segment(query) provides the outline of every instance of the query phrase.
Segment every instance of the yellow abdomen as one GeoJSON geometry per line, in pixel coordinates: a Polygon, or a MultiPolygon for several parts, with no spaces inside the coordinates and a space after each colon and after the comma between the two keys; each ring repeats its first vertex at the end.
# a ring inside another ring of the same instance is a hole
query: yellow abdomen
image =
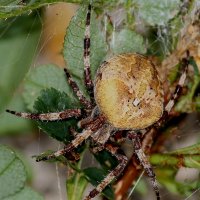
{"type": "Polygon", "coordinates": [[[130,130],[141,129],[145,128],[154,123],[161,117],[163,110],[163,93],[160,82],[158,78],[157,72],[153,64],[145,57],[141,55],[137,54],[122,54],[113,57],[107,61],[102,64],[97,73],[95,81],[95,98],[98,106],[100,110],[104,115],[107,118],[108,122],[116,128],[130,130]]]}

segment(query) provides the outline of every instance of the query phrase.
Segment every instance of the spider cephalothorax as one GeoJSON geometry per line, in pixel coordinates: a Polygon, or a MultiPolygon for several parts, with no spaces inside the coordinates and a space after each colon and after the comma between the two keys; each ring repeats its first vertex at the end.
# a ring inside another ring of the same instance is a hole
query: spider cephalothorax
{"type": "Polygon", "coordinates": [[[90,96],[90,100],[86,99],[75,82],[71,77],[69,72],[65,68],[65,73],[69,84],[81,103],[85,107],[82,109],[70,109],[55,113],[44,113],[40,114],[22,113],[8,110],[6,111],[18,116],[26,118],[44,121],[50,121],[61,120],[73,117],[80,117],[79,126],[84,130],[79,134],[74,134],[75,138],[67,145],[64,148],[38,160],[48,160],[63,155],[67,157],[71,153],[73,158],[73,150],[85,140],[89,138],[96,145],[93,149],[94,153],[103,149],[108,151],[118,159],[118,166],[111,171],[85,199],[88,200],[94,197],[104,189],[111,181],[122,173],[128,161],[127,157],[119,147],[113,146],[110,140],[111,133],[114,134],[120,131],[126,133],[123,135],[133,142],[134,152],[140,163],[146,172],[150,179],[158,200],[160,196],[156,179],[152,168],[142,149],[139,134],[142,128],[144,133],[152,129],[158,129],[166,119],[180,94],[181,89],[185,82],[188,64],[188,60],[189,54],[182,62],[184,69],[175,90],[168,103],[164,106],[163,97],[163,91],[155,67],[147,57],[134,53],[117,55],[106,61],[100,66],[93,85],[90,73],[90,21],[91,5],[89,5],[86,20],[86,26],[84,44],[84,69],[85,85],[90,96]]]}

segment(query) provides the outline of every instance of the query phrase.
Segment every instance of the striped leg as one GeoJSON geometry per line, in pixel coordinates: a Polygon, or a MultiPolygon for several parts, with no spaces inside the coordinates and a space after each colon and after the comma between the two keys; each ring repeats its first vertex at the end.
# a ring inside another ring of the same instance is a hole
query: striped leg
{"type": "Polygon", "coordinates": [[[81,103],[88,109],[91,109],[92,107],[91,103],[89,103],[91,102],[87,100],[81,91],[76,83],[72,78],[70,75],[70,74],[66,68],[64,68],[65,73],[67,78],[67,80],[69,84],[78,98],[81,103]]]}
{"type": "Polygon", "coordinates": [[[77,117],[81,116],[81,109],[68,109],[60,112],[50,113],[44,113],[40,114],[34,113],[30,113],[18,112],[10,110],[7,109],[6,112],[10,113],[19,117],[25,118],[28,119],[44,121],[55,121],[62,120],[73,117],[77,117]]]}
{"type": "Polygon", "coordinates": [[[97,195],[102,192],[105,187],[113,181],[113,179],[114,179],[120,175],[123,171],[128,162],[128,158],[124,155],[120,153],[118,147],[115,147],[111,144],[105,144],[105,149],[109,151],[112,155],[116,157],[119,162],[118,166],[113,170],[98,184],[96,188],[91,191],[88,196],[86,196],[84,200],[89,200],[93,198],[97,195]]]}
{"type": "Polygon", "coordinates": [[[169,101],[165,107],[165,111],[169,112],[168,113],[169,115],[169,113],[173,107],[176,101],[179,97],[182,91],[182,86],[183,88],[186,78],[188,69],[189,61],[188,59],[190,58],[186,58],[182,60],[182,64],[184,68],[184,70],[181,76],[180,77],[179,81],[175,89],[174,93],[169,101]]]}
{"type": "Polygon", "coordinates": [[[182,58],[182,63],[184,70],[180,77],[177,85],[169,101],[166,106],[165,106],[163,115],[160,119],[154,126],[154,127],[159,128],[167,118],[169,115],[177,100],[180,96],[187,76],[188,68],[190,56],[189,57],[189,52],[187,52],[187,57],[183,59],[182,58]]]}
{"type": "Polygon", "coordinates": [[[90,136],[93,132],[91,129],[87,129],[82,132],[83,133],[78,134],[76,138],[70,143],[62,149],[55,152],[49,155],[42,157],[41,157],[36,160],[37,162],[51,160],[63,155],[64,156],[71,153],[71,151],[79,145],[90,136]]]}
{"type": "Polygon", "coordinates": [[[91,98],[93,101],[93,83],[91,77],[90,60],[90,27],[91,11],[91,6],[89,3],[86,19],[85,35],[84,42],[84,72],[85,84],[91,98]]]}
{"type": "Polygon", "coordinates": [[[154,173],[151,165],[143,151],[142,148],[140,140],[139,134],[130,131],[128,134],[129,139],[132,140],[134,147],[134,151],[145,171],[149,177],[152,185],[156,194],[157,200],[160,200],[160,195],[158,187],[158,185],[155,174],[154,173]]]}
{"type": "Polygon", "coordinates": [[[70,154],[71,151],[78,146],[85,140],[89,137],[95,132],[102,127],[105,121],[105,119],[104,117],[100,115],[101,116],[96,117],[84,131],[83,129],[83,132],[76,135],[75,139],[73,140],[67,145],[62,149],[55,152],[49,155],[42,157],[42,155],[39,159],[35,160],[38,161],[36,162],[49,160],[63,155],[70,154]]]}

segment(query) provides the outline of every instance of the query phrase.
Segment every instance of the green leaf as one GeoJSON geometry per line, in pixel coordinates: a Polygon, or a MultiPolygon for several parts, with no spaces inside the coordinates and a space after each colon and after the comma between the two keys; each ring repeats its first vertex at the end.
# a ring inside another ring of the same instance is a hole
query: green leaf
{"type": "Polygon", "coordinates": [[[171,152],[163,154],[153,154],[150,159],[150,162],[154,165],[158,165],[159,167],[166,166],[180,167],[182,166],[191,168],[195,168],[199,169],[200,167],[200,152],[199,154],[200,143],[184,148],[171,152]]]}
{"type": "MultiPolygon", "coordinates": [[[[0,18],[6,18],[23,14],[24,13],[28,13],[30,14],[32,10],[39,8],[43,6],[49,5],[55,3],[63,2],[70,3],[77,3],[82,4],[84,3],[88,5],[88,2],[89,4],[90,0],[33,0],[29,1],[15,0],[0,0],[0,18]]],[[[100,9],[100,8],[111,7],[115,6],[118,4],[119,0],[109,0],[111,1],[103,0],[93,1],[93,6],[94,6],[100,9]]]]}
{"type": "MultiPolygon", "coordinates": [[[[55,2],[60,2],[57,0],[53,0],[55,1],[49,0],[34,0],[30,1],[12,0],[0,0],[0,18],[7,18],[12,16],[16,16],[21,14],[25,12],[28,13],[30,13],[32,9],[35,9],[48,4],[55,2]]],[[[67,1],[62,1],[65,2],[77,2],[77,0],[65,0],[67,1]]]]}
{"type": "MultiPolygon", "coordinates": [[[[68,94],[59,91],[53,88],[50,89],[42,90],[40,95],[36,101],[34,105],[34,109],[35,109],[37,113],[57,112],[62,111],[66,109],[72,108],[76,108],[80,107],[79,104],[75,103],[74,102],[68,95],[68,94]]],[[[43,122],[37,121],[38,126],[50,136],[60,141],[66,142],[71,140],[73,138],[71,134],[69,132],[69,126],[76,127],[77,122],[78,121],[72,118],[63,121],[43,122]]]]}
{"type": "Polygon", "coordinates": [[[180,154],[184,155],[188,155],[192,154],[190,155],[194,154],[192,155],[199,154],[200,154],[200,150],[199,152],[200,148],[200,143],[196,143],[196,144],[183,148],[170,152],[169,154],[174,154],[178,155],[180,154]]]}
{"type": "Polygon", "coordinates": [[[116,36],[112,38],[111,44],[112,52],[113,50],[114,54],[127,53],[135,52],[142,53],[144,54],[146,51],[144,44],[143,37],[140,35],[131,30],[127,29],[123,29],[119,32],[116,32],[115,35],[116,36]]]}
{"type": "Polygon", "coordinates": [[[138,16],[145,20],[148,23],[153,26],[154,25],[164,25],[178,13],[181,2],[180,0],[138,0],[134,0],[135,6],[136,7],[138,8],[138,16]]]}
{"type": "Polygon", "coordinates": [[[200,112],[200,97],[197,96],[194,101],[194,102],[196,106],[196,111],[199,112],[200,112]]]}
{"type": "Polygon", "coordinates": [[[42,200],[43,198],[38,195],[38,194],[27,187],[25,187],[25,182],[27,179],[27,175],[24,164],[23,163],[16,154],[16,153],[7,147],[3,145],[0,145],[0,195],[0,199],[5,200],[24,200],[28,199],[33,200],[42,200]]]}
{"type": "Polygon", "coordinates": [[[177,168],[182,166],[191,168],[195,168],[200,169],[200,155],[186,155],[178,154],[180,155],[163,154],[153,154],[150,159],[150,163],[151,161],[152,165],[156,165],[160,167],[166,166],[177,167],[177,168]]]}
{"type": "Polygon", "coordinates": [[[67,198],[71,200],[82,200],[83,198],[83,194],[86,187],[88,183],[84,176],[83,175],[83,174],[76,172],[74,172],[72,176],[68,178],[66,182],[67,192],[67,198]]]}
{"type": "MultiPolygon", "coordinates": [[[[65,36],[64,47],[63,54],[64,52],[64,57],[67,63],[67,67],[75,80],[82,91],[85,91],[84,82],[84,70],[83,55],[84,51],[83,46],[85,26],[85,22],[87,9],[87,6],[82,6],[77,12],[76,14],[72,19],[67,30],[67,35],[65,36]]],[[[99,24],[96,18],[96,14],[92,11],[91,20],[91,57],[90,55],[91,61],[91,69],[92,77],[94,78],[97,68],[99,67],[105,56],[107,47],[104,39],[103,38],[102,31],[99,30],[99,24]]]]}
{"type": "Polygon", "coordinates": [[[13,195],[21,190],[24,186],[26,179],[26,174],[24,166],[21,160],[17,157],[15,153],[6,147],[2,145],[0,145],[0,186],[1,184],[0,191],[0,199],[2,199],[11,195],[13,195]]]}
{"type": "Polygon", "coordinates": [[[184,24],[182,20],[182,17],[183,16],[179,15],[175,17],[171,20],[170,20],[169,24],[171,37],[171,49],[174,50],[176,49],[177,44],[180,34],[180,30],[183,28],[184,24]]]}
{"type": "Polygon", "coordinates": [[[28,70],[33,60],[34,55],[35,55],[41,28],[41,24],[39,20],[38,21],[38,16],[34,13],[28,16],[23,16],[8,20],[0,20],[0,72],[1,70],[0,77],[0,89],[1,93],[0,104],[0,111],[2,111],[9,102],[14,92],[24,77],[28,70]]]}
{"type": "Polygon", "coordinates": [[[180,75],[179,72],[180,74],[180,69],[181,65],[179,64],[178,64],[175,66],[171,69],[170,69],[169,73],[168,78],[171,84],[172,84],[177,80],[180,75]]]}
{"type": "MultiPolygon", "coordinates": [[[[49,88],[54,88],[59,91],[67,93],[68,97],[68,101],[70,98],[70,102],[74,102],[78,103],[77,99],[74,95],[72,90],[69,86],[66,79],[64,72],[64,71],[55,65],[51,64],[47,65],[42,65],[30,70],[26,77],[24,84],[24,91],[23,96],[29,110],[33,110],[33,107],[34,103],[40,94],[41,90],[49,88]]],[[[38,111],[38,112],[42,113],[39,111],[38,111]]]]}
{"type": "Polygon", "coordinates": [[[24,187],[21,191],[17,193],[13,196],[8,197],[3,200],[43,200],[43,197],[42,197],[37,193],[30,188],[28,187],[24,187]]]}
{"type": "Polygon", "coordinates": [[[156,172],[159,182],[160,183],[165,187],[172,193],[177,194],[181,194],[187,197],[192,194],[193,194],[193,192],[199,188],[199,184],[200,184],[199,180],[195,181],[194,180],[190,181],[189,180],[185,180],[184,183],[176,181],[175,177],[177,172],[177,169],[173,168],[165,168],[159,169],[159,167],[156,171],[156,172]]]}
{"type": "Polygon", "coordinates": [[[156,174],[159,181],[159,183],[160,183],[166,187],[170,192],[175,194],[179,194],[178,189],[178,185],[176,181],[175,180],[175,176],[177,172],[177,169],[169,168],[164,168],[160,169],[156,169],[156,174]]]}
{"type": "MultiPolygon", "coordinates": [[[[97,167],[90,167],[92,168],[87,168],[83,170],[83,172],[85,176],[88,180],[91,183],[95,186],[97,186],[103,179],[107,174],[104,170],[96,168],[97,167]]],[[[113,190],[109,184],[103,191],[102,193],[106,196],[109,200],[113,200],[114,198],[114,194],[113,190]]]]}
{"type": "Polygon", "coordinates": [[[94,155],[96,159],[104,169],[108,171],[113,169],[114,168],[118,165],[118,163],[117,159],[113,156],[112,155],[112,154],[107,151],[103,150],[104,151],[101,151],[97,153],[94,154],[94,155]]]}
{"type": "MultiPolygon", "coordinates": [[[[24,133],[28,133],[27,130],[30,130],[32,126],[31,125],[30,120],[25,119],[17,117],[6,112],[4,112],[0,114],[0,136],[2,135],[15,134],[23,131],[24,133]]],[[[12,110],[17,110],[21,111],[25,110],[25,107],[23,99],[21,95],[22,94],[17,94],[15,95],[14,95],[11,101],[7,107],[8,108],[12,110]]]]}

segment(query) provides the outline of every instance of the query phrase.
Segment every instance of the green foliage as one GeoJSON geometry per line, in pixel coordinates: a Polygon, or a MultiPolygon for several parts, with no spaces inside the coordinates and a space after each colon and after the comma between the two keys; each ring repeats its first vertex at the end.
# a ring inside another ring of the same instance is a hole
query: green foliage
{"type": "MultiPolygon", "coordinates": [[[[23,14],[24,13],[28,13],[32,12],[32,10],[40,7],[54,2],[59,2],[56,0],[55,1],[49,0],[41,0],[27,1],[23,2],[20,0],[0,0],[0,18],[6,18],[23,14]]],[[[69,1],[65,0],[67,1],[65,2],[71,2],[69,1]]],[[[73,0],[72,2],[74,2],[73,0]]]]}
{"type": "Polygon", "coordinates": [[[68,96],[68,100],[71,102],[77,103],[78,104],[77,100],[73,93],[72,89],[70,88],[68,84],[63,70],[52,64],[48,64],[50,65],[43,65],[33,69],[27,74],[24,84],[25,84],[24,94],[23,95],[26,103],[29,110],[33,110],[33,107],[34,103],[40,94],[41,90],[49,88],[54,88],[60,91],[61,92],[66,92],[68,96]]]}
{"type": "Polygon", "coordinates": [[[178,13],[179,8],[181,1],[179,0],[164,0],[166,1],[160,0],[134,0],[135,6],[136,7],[138,8],[138,15],[148,23],[153,26],[156,25],[164,25],[178,13]]]}
{"type": "Polygon", "coordinates": [[[94,155],[96,159],[100,164],[104,170],[108,172],[109,171],[114,168],[118,165],[118,163],[117,159],[108,152],[104,150],[102,151],[101,151],[97,153],[94,155]]]}
{"type": "Polygon", "coordinates": [[[135,32],[131,30],[127,29],[123,29],[119,32],[116,32],[114,37],[111,39],[113,39],[111,42],[111,47],[114,54],[127,53],[135,52],[139,53],[143,53],[143,55],[146,51],[144,44],[143,37],[135,32]]]}
{"type": "Polygon", "coordinates": [[[157,173],[156,173],[160,183],[167,188],[167,190],[171,192],[173,194],[179,195],[181,194],[188,197],[189,196],[197,189],[195,188],[199,188],[200,181],[199,180],[195,181],[184,181],[184,183],[176,181],[174,177],[176,176],[177,170],[172,168],[168,168],[164,167],[164,168],[156,170],[157,173]]]}
{"type": "MultiPolygon", "coordinates": [[[[82,91],[85,91],[84,84],[84,73],[83,52],[84,52],[83,47],[83,43],[85,28],[85,21],[87,10],[87,6],[82,6],[77,12],[75,16],[72,19],[68,27],[66,36],[65,37],[63,53],[64,53],[64,57],[67,63],[67,67],[69,70],[74,79],[75,80],[82,91]]],[[[106,49],[107,47],[101,31],[99,31],[99,27],[98,25],[99,23],[96,18],[94,11],[92,11],[91,22],[91,57],[90,55],[91,62],[91,69],[92,77],[94,78],[97,69],[100,65],[104,58],[106,54],[106,49]]]]}
{"type": "Polygon", "coordinates": [[[180,63],[178,64],[171,69],[169,73],[168,78],[171,84],[175,82],[178,78],[180,69],[181,67],[180,63]]]}
{"type": "MultiPolygon", "coordinates": [[[[74,108],[78,108],[80,104],[74,103],[74,101],[66,93],[62,92],[62,93],[59,91],[53,88],[49,89],[43,90],[42,89],[41,94],[35,102],[34,107],[35,110],[39,113],[55,112],[62,111],[66,109],[74,108]]],[[[77,121],[78,120],[72,119],[68,119],[65,121],[46,122],[42,122],[38,121],[37,123],[40,128],[50,136],[56,139],[65,143],[66,142],[71,140],[72,136],[69,131],[69,127],[76,127],[77,121]]]]}
{"type": "Polygon", "coordinates": [[[71,176],[67,178],[66,184],[67,190],[67,195],[68,199],[73,200],[82,200],[82,197],[85,189],[88,183],[83,174],[81,173],[79,173],[75,171],[71,176]]]}
{"type": "Polygon", "coordinates": [[[195,155],[200,154],[200,150],[199,152],[200,147],[200,143],[196,143],[196,144],[183,148],[175,150],[175,151],[170,152],[171,155],[195,155]]]}
{"type": "Polygon", "coordinates": [[[200,153],[199,151],[200,147],[200,143],[197,143],[197,144],[176,150],[168,153],[162,154],[153,154],[150,159],[150,160],[152,164],[157,166],[156,172],[159,182],[163,185],[172,193],[178,194],[182,194],[188,196],[192,194],[195,189],[199,187],[200,182],[199,180],[193,181],[184,181],[184,183],[176,181],[175,176],[180,167],[183,167],[200,169],[200,153]]]}
{"type": "Polygon", "coordinates": [[[1,92],[0,105],[0,111],[2,111],[8,103],[12,97],[14,91],[15,91],[27,72],[33,60],[36,51],[38,38],[39,38],[41,28],[40,26],[40,22],[35,14],[31,14],[33,15],[19,17],[14,19],[10,19],[7,21],[0,20],[0,62],[0,88],[1,92]]]}
{"type": "Polygon", "coordinates": [[[182,166],[191,168],[200,168],[200,153],[199,151],[200,147],[200,143],[197,143],[197,144],[171,152],[163,154],[153,154],[150,159],[151,163],[154,165],[159,165],[159,167],[166,166],[177,167],[177,168],[182,166]],[[180,164],[181,166],[179,166],[180,164]]]}
{"type": "MultiPolygon", "coordinates": [[[[89,181],[90,182],[94,185],[97,186],[106,175],[107,174],[104,170],[93,167],[89,167],[91,168],[84,169],[83,171],[86,177],[89,181]]],[[[102,194],[106,196],[109,200],[113,200],[114,198],[114,193],[111,187],[109,186],[108,186],[103,190],[102,194]]]]}
{"type": "Polygon", "coordinates": [[[0,191],[0,199],[5,200],[17,200],[24,197],[33,197],[30,199],[35,200],[43,200],[40,196],[30,189],[25,187],[25,182],[27,178],[27,174],[23,163],[14,152],[7,147],[2,145],[0,145],[0,186],[1,184],[0,191]]]}
{"type": "MultiPolygon", "coordinates": [[[[87,6],[90,1],[91,0],[31,0],[23,1],[23,2],[20,0],[0,0],[0,19],[2,18],[6,18],[14,16],[17,16],[26,13],[30,14],[33,11],[31,10],[37,9],[43,6],[50,5],[50,4],[62,2],[71,3],[86,4],[87,6]]],[[[110,1],[104,0],[94,0],[93,3],[93,5],[101,10],[103,8],[107,7],[116,6],[119,2],[119,0],[108,0],[110,1]]]]}
{"type": "Polygon", "coordinates": [[[2,199],[5,200],[43,200],[43,198],[37,193],[30,188],[26,186],[21,190],[21,191],[17,193],[13,196],[9,196],[9,197],[2,199]]]}
{"type": "MultiPolygon", "coordinates": [[[[15,134],[21,132],[22,130],[27,133],[25,130],[29,130],[31,129],[31,125],[30,121],[22,118],[18,118],[15,116],[8,114],[10,113],[3,112],[0,116],[0,136],[2,136],[8,134],[15,134]]],[[[25,107],[24,102],[22,96],[18,94],[15,94],[7,107],[14,110],[26,110],[26,105],[25,107]]]]}
{"type": "Polygon", "coordinates": [[[0,146],[0,186],[1,184],[0,191],[0,199],[2,199],[9,196],[14,194],[21,190],[21,188],[23,188],[26,178],[26,173],[22,161],[18,159],[14,153],[10,150],[3,146],[0,146]]]}
{"type": "Polygon", "coordinates": [[[0,20],[0,78],[0,113],[1,111],[0,120],[0,135],[2,135],[10,133],[14,133],[25,130],[30,129],[30,123],[26,120],[20,119],[8,114],[4,112],[6,106],[14,109],[25,110],[25,106],[22,99],[19,94],[14,94],[24,77],[28,70],[32,62],[35,55],[36,50],[41,29],[41,24],[38,17],[34,12],[30,16],[22,16],[5,20],[0,20]]]}

